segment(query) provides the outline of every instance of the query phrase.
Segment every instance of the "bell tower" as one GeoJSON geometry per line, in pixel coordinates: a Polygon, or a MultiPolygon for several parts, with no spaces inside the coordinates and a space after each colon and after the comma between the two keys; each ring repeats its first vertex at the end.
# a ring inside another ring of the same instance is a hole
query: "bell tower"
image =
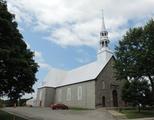
{"type": "Polygon", "coordinates": [[[110,41],[109,42],[108,35],[108,31],[106,29],[104,19],[103,10],[102,13],[102,22],[100,36],[99,47],[97,55],[97,60],[101,62],[104,62],[102,61],[109,59],[107,58],[111,58],[109,57],[113,55],[113,54],[111,50],[110,50],[108,46],[110,41]]]}
{"type": "Polygon", "coordinates": [[[104,48],[107,48],[109,43],[108,34],[108,33],[105,26],[104,18],[103,11],[102,12],[102,25],[100,35],[100,44],[99,42],[100,46],[100,50],[104,48]]]}

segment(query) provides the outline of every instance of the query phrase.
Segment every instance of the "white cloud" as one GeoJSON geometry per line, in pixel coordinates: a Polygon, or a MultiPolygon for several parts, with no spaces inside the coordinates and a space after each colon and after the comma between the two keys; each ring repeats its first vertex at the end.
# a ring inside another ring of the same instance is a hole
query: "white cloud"
{"type": "Polygon", "coordinates": [[[69,46],[75,46],[84,45],[96,47],[97,43],[99,39],[99,34],[101,22],[101,13],[100,11],[103,7],[105,14],[105,19],[106,25],[110,33],[109,33],[111,40],[117,40],[127,30],[130,23],[129,22],[133,22],[133,26],[137,26],[139,24],[143,24],[148,19],[153,17],[154,13],[153,9],[154,5],[154,0],[132,0],[134,1],[126,0],[99,0],[95,1],[89,0],[77,0],[79,1],[73,0],[34,0],[7,0],[8,4],[9,10],[16,14],[16,18],[19,22],[23,22],[30,27],[32,27],[34,31],[50,32],[47,38],[45,35],[44,37],[51,41],[64,47],[69,46]]]}
{"type": "MultiPolygon", "coordinates": [[[[30,49],[31,48],[30,44],[26,42],[27,48],[30,49]]],[[[24,39],[24,41],[25,41],[25,40],[24,39]]]]}
{"type": "MultiPolygon", "coordinates": [[[[34,57],[37,63],[38,63],[41,68],[46,69],[50,69],[52,67],[50,65],[46,63],[45,59],[43,57],[42,52],[38,51],[34,51],[34,57]]],[[[25,43],[27,44],[27,48],[30,49],[31,48],[29,43],[25,43]]]]}
{"type": "Polygon", "coordinates": [[[48,70],[52,67],[48,64],[47,64],[43,57],[41,52],[37,51],[33,52],[35,53],[35,59],[40,67],[40,68],[44,69],[48,69],[48,70]]]}
{"type": "Polygon", "coordinates": [[[51,69],[51,66],[49,64],[42,62],[38,62],[39,66],[43,69],[47,69],[47,70],[51,69]]]}
{"type": "Polygon", "coordinates": [[[42,53],[38,51],[35,51],[35,57],[37,58],[41,58],[42,57],[42,53]]]}
{"type": "Polygon", "coordinates": [[[44,62],[44,59],[41,52],[37,51],[34,52],[35,56],[35,59],[39,61],[44,62]]]}

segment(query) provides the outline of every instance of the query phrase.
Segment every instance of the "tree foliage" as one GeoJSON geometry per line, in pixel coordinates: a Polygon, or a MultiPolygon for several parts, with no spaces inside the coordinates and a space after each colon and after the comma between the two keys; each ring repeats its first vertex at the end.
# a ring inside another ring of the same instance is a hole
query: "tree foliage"
{"type": "Polygon", "coordinates": [[[7,95],[10,99],[15,100],[16,100],[26,93],[30,93],[34,92],[33,88],[32,87],[33,85],[36,81],[35,73],[36,73],[38,69],[38,64],[34,61],[33,56],[34,58],[34,53],[29,49],[27,49],[27,46],[23,40],[22,36],[17,28],[17,24],[15,21],[15,16],[9,12],[8,11],[6,2],[2,0],[0,0],[0,95],[7,95]]]}
{"type": "Polygon", "coordinates": [[[133,81],[126,81],[122,89],[122,98],[125,102],[130,103],[131,103],[135,106],[140,104],[145,105],[150,105],[151,101],[151,94],[150,89],[149,85],[150,86],[146,80],[138,81],[140,80],[135,80],[133,81]]]}
{"type": "Polygon", "coordinates": [[[145,26],[141,27],[133,28],[134,29],[129,29],[123,37],[121,41],[119,42],[119,46],[116,47],[115,55],[116,57],[116,61],[114,66],[116,70],[116,78],[119,80],[135,80],[146,79],[150,81],[150,84],[152,88],[152,95],[154,99],[154,21],[152,18],[145,26]]]}

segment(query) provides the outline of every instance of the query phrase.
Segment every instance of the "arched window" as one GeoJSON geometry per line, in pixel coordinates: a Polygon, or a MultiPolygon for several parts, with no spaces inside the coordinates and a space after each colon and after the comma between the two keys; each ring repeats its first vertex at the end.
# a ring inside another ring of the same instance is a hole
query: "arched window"
{"type": "Polygon", "coordinates": [[[77,96],[78,100],[82,100],[82,87],[80,86],[78,86],[77,96]]]}
{"type": "Polygon", "coordinates": [[[102,89],[105,89],[105,83],[106,82],[102,81],[102,89]]]}
{"type": "Polygon", "coordinates": [[[42,100],[43,89],[40,89],[39,98],[39,100],[42,100]]]}
{"type": "Polygon", "coordinates": [[[104,47],[104,41],[101,42],[102,47],[104,47]]]}
{"type": "Polygon", "coordinates": [[[69,101],[71,100],[71,88],[67,88],[67,93],[66,100],[69,101]]]}
{"type": "Polygon", "coordinates": [[[58,94],[58,102],[61,102],[62,100],[62,91],[63,90],[59,89],[58,94]]]}
{"type": "Polygon", "coordinates": [[[107,47],[107,41],[104,41],[104,46],[107,47]]]}

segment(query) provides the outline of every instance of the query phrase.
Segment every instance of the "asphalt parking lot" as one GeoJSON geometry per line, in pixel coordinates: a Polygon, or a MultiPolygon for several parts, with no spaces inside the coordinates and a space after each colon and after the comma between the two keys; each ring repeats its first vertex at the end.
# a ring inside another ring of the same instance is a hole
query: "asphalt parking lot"
{"type": "Polygon", "coordinates": [[[102,109],[92,110],[53,110],[50,108],[46,108],[30,107],[19,107],[15,108],[4,108],[3,110],[12,114],[14,114],[21,117],[31,120],[114,120],[114,119],[110,113],[108,113],[108,111],[102,109]]]}

